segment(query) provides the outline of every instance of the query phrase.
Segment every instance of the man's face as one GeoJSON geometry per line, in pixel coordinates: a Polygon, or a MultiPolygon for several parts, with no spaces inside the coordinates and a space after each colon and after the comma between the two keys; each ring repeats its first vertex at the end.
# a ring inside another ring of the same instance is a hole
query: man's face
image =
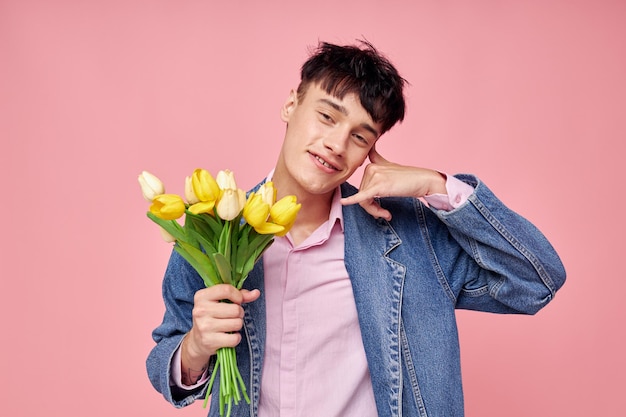
{"type": "Polygon", "coordinates": [[[342,99],[330,95],[316,85],[310,85],[303,97],[299,101],[295,91],[291,92],[282,109],[281,116],[287,125],[285,138],[275,173],[278,189],[285,188],[285,193],[296,194],[300,198],[305,198],[307,194],[316,195],[329,195],[340,184],[346,181],[364,161],[380,135],[381,124],[375,123],[360,103],[358,96],[354,94],[348,94],[342,99]]]}

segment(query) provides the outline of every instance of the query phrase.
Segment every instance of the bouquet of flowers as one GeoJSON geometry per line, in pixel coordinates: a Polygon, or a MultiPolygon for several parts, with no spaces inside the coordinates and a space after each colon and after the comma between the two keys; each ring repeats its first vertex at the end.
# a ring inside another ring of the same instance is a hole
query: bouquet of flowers
{"type": "MultiPolygon", "coordinates": [[[[255,192],[251,192],[247,197],[245,192],[237,187],[233,173],[229,170],[219,171],[215,178],[205,169],[195,169],[191,177],[186,177],[184,198],[175,194],[166,194],[163,183],[155,176],[144,170],[138,177],[144,198],[151,203],[147,216],[160,226],[163,238],[168,242],[174,242],[174,249],[198,272],[207,287],[222,283],[231,284],[240,290],[248,274],[276,236],[284,236],[293,225],[301,205],[296,200],[296,196],[287,196],[276,202],[276,192],[272,182],[266,182],[255,192]],[[177,221],[184,216],[183,225],[177,221]]],[[[250,403],[243,380],[239,372],[234,348],[219,348],[217,358],[204,403],[206,407],[217,371],[220,370],[220,415],[230,415],[233,402],[237,405],[242,397],[250,403]]]]}

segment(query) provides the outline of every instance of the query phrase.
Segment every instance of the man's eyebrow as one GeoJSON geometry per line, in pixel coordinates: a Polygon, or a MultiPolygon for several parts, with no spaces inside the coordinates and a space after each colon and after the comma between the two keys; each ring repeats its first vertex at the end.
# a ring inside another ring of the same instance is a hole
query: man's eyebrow
{"type": "MultiPolygon", "coordinates": [[[[331,100],[325,98],[321,98],[318,102],[328,105],[346,116],[350,114],[347,109],[343,106],[331,100]]],[[[374,127],[366,123],[359,125],[370,132],[377,138],[381,135],[374,127]]]]}
{"type": "Polygon", "coordinates": [[[336,110],[340,112],[345,115],[349,114],[348,110],[343,106],[333,101],[328,99],[323,98],[319,100],[319,101],[334,108],[336,110]]]}
{"type": "Polygon", "coordinates": [[[381,135],[380,134],[375,128],[368,124],[367,123],[363,123],[362,125],[361,123],[361,127],[370,132],[377,138],[381,135]]]}

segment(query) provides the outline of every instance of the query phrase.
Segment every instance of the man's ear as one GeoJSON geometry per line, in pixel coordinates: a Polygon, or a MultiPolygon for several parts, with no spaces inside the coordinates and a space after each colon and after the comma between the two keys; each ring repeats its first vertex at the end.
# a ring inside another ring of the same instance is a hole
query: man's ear
{"type": "Polygon", "coordinates": [[[289,94],[284,104],[281,109],[281,118],[284,122],[288,122],[292,114],[298,103],[297,92],[292,89],[289,94]]]}

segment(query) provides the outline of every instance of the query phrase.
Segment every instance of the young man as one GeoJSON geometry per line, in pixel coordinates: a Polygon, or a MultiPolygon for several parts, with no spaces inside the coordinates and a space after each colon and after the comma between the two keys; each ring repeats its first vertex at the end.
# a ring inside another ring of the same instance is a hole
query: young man
{"type": "MultiPolygon", "coordinates": [[[[403,166],[389,162],[376,152],[375,145],[380,136],[404,117],[403,80],[394,67],[369,44],[345,47],[323,43],[303,66],[300,86],[289,94],[280,114],[287,127],[283,145],[271,177],[280,196],[294,194],[302,204],[296,223],[286,237],[277,238],[249,276],[241,292],[224,284],[205,289],[202,280],[180,256],[173,252],[164,280],[165,318],[152,335],[157,343],[147,361],[148,373],[155,388],[177,407],[184,406],[205,395],[215,353],[219,347],[236,346],[240,369],[252,401],[250,405],[242,403],[233,409],[233,416],[340,416],[344,417],[403,416],[453,417],[464,415],[455,309],[462,308],[492,312],[533,314],[549,302],[565,280],[565,272],[557,254],[545,238],[533,225],[504,206],[479,179],[471,175],[447,176],[431,169],[403,166]],[[345,181],[369,158],[359,191],[345,181]]],[[[212,400],[209,416],[218,416],[217,395],[212,400]]]]}

